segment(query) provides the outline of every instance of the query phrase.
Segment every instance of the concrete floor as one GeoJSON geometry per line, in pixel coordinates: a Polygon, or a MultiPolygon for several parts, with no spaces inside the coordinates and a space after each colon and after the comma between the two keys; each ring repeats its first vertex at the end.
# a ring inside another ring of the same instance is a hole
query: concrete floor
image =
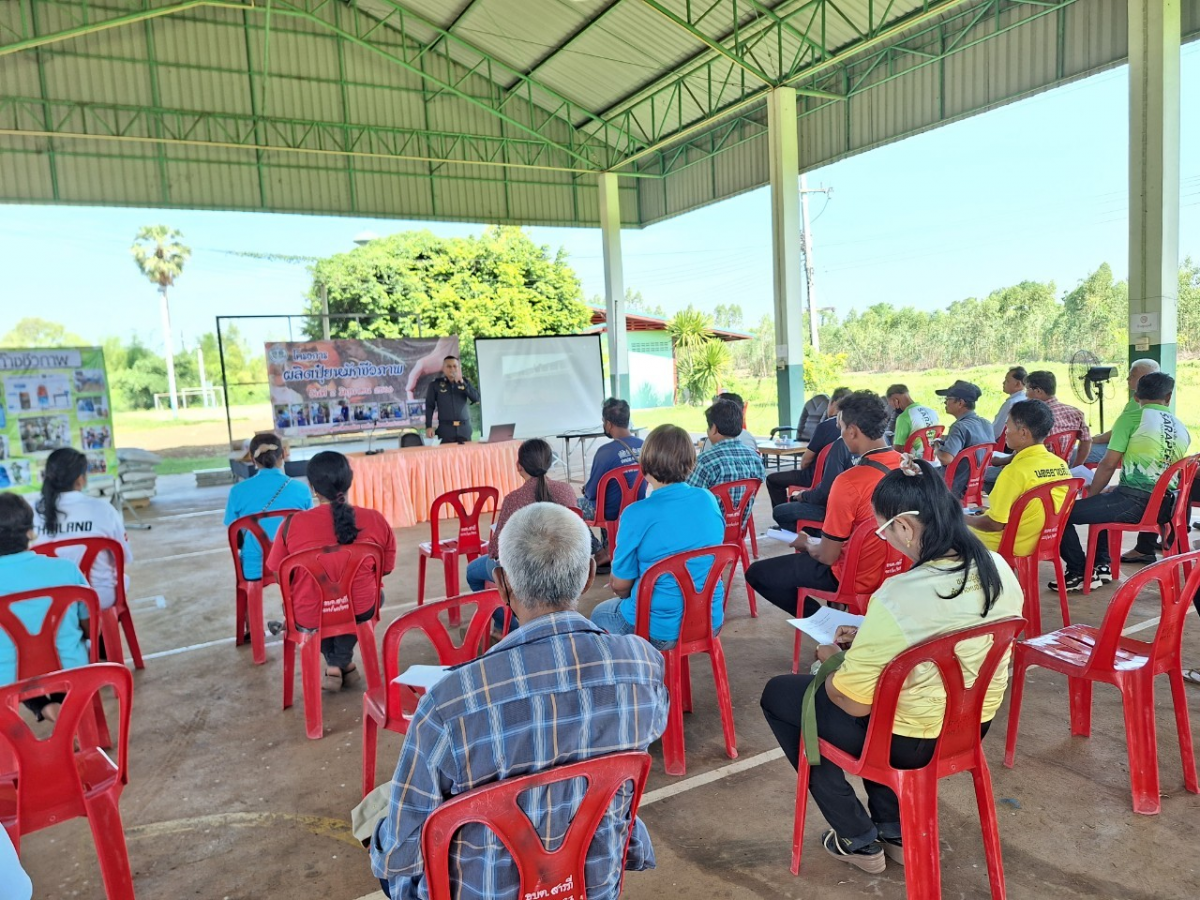
{"type": "MultiPolygon", "coordinates": [[[[324,698],[325,738],[305,740],[300,690],[293,710],[280,711],[281,652],[277,643],[269,644],[267,666],[252,666],[249,649],[233,647],[233,573],[220,520],[227,488],[194,489],[186,475],[160,481],[162,493],[146,517],[153,530],[130,532],[137,560],[132,567],[134,613],[147,667],[136,676],[129,785],[121,809],[139,898],[255,899],[273,897],[355,900],[376,890],[365,854],[349,834],[348,812],[359,798],[361,697],[352,690],[324,698]]],[[[825,858],[816,842],[824,823],[810,803],[804,871],[798,878],[788,872],[794,772],[781,757],[756,703],[765,681],[791,667],[791,633],[783,614],[764,602],[758,619],[749,618],[739,575],[723,637],[734,699],[739,755],[736,767],[725,755],[712,687],[703,664],[695,667],[695,710],[687,719],[688,777],[676,780],[663,774],[659,746],[642,812],[656,847],[658,870],[628,876],[625,895],[635,900],[673,896],[716,898],[905,897],[903,870],[891,864],[883,876],[869,876],[825,858]]],[[[1157,818],[1132,814],[1120,704],[1115,690],[1097,687],[1092,738],[1069,737],[1064,678],[1036,669],[1029,678],[1016,769],[1001,766],[1007,709],[987,742],[998,803],[1010,898],[1194,898],[1200,895],[1200,866],[1193,841],[1200,814],[1200,797],[1184,792],[1167,686],[1157,691],[1163,809],[1157,818]]],[[[24,838],[22,850],[39,900],[104,898],[89,829],[78,819],[24,838]]],[[[944,888],[947,899],[989,896],[974,800],[968,775],[942,781],[940,812],[944,888]]],[[[385,625],[415,601],[416,543],[427,538],[427,525],[400,531],[398,569],[386,579],[385,625]]],[[[1099,622],[1112,588],[1072,602],[1076,621],[1099,622]]],[[[403,739],[381,732],[379,778],[388,777],[403,739]]],[[[1184,651],[1193,664],[1200,664],[1200,628],[1189,614],[1184,651]]],[[[1141,601],[1130,618],[1131,626],[1157,615],[1155,602],[1141,601]]],[[[1189,708],[1200,725],[1200,689],[1189,689],[1189,708]]],[[[605,596],[601,586],[582,600],[585,614],[605,596]]],[[[1046,594],[1046,626],[1058,623],[1057,606],[1046,594]]],[[[267,592],[268,618],[277,616],[278,596],[274,587],[267,592]]],[[[757,506],[759,530],[767,526],[765,491],[757,506]]],[[[767,556],[785,551],[768,540],[761,549],[767,556]]],[[[431,594],[440,589],[440,574],[434,573],[431,594]]]]}

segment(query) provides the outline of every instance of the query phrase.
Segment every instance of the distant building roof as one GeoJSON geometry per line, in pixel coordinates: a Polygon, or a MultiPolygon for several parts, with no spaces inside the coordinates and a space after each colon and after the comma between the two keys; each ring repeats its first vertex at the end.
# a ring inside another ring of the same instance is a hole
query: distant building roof
{"type": "MultiPolygon", "coordinates": [[[[668,320],[659,317],[640,314],[626,313],[626,332],[637,332],[666,331],[668,326],[668,320]]],[[[583,333],[606,333],[607,329],[606,309],[592,306],[592,327],[585,329],[583,333]]],[[[724,341],[728,342],[752,339],[753,335],[746,333],[723,329],[711,328],[710,333],[724,341]]]]}

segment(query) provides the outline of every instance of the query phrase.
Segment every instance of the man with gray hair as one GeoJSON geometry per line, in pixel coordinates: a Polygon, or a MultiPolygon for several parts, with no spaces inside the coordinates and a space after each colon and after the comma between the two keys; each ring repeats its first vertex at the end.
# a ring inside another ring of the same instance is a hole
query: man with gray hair
{"type": "MultiPolygon", "coordinates": [[[[1125,415],[1140,415],[1140,406],[1135,398],[1137,384],[1142,376],[1160,371],[1160,366],[1157,361],[1147,358],[1135,360],[1130,366],[1127,381],[1129,400],[1118,416],[1125,415]]],[[[1107,432],[1094,436],[1092,446],[1085,464],[1093,465],[1097,464],[1104,458],[1114,430],[1110,428],[1107,432]]]]}
{"type": "MultiPolygon", "coordinates": [[[[391,899],[414,900],[422,893],[421,831],[428,816],[445,800],[479,786],[614,752],[646,749],[665,729],[668,704],[662,655],[640,637],[607,634],[575,610],[579,597],[591,587],[595,573],[587,527],[573,511],[552,503],[535,503],[516,512],[500,534],[499,564],[493,572],[498,591],[522,625],[473,662],[452,669],[422,697],[410,725],[392,782],[389,809],[377,826],[371,844],[372,868],[391,899]]],[[[614,900],[620,893],[621,868],[637,871],[655,867],[653,851],[644,824],[635,819],[625,855],[631,792],[628,784],[617,793],[591,844],[585,867],[587,897],[614,900]]],[[[451,877],[454,895],[517,900],[520,881],[511,857],[493,833],[480,824],[465,825],[453,843],[451,877]]],[[[538,833],[556,847],[566,832],[582,789],[565,781],[533,797],[527,813],[538,833]]]]}

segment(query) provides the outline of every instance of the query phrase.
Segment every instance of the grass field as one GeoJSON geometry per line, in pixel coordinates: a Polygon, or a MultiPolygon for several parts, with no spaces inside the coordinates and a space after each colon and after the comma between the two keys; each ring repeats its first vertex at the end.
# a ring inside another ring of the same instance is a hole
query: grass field
{"type": "MultiPolygon", "coordinates": [[[[194,408],[180,411],[178,420],[165,411],[116,412],[114,419],[117,446],[149,449],[165,457],[158,474],[176,474],[225,465],[229,447],[224,409],[194,408]]],[[[933,369],[917,372],[847,373],[837,382],[855,389],[867,388],[881,392],[894,382],[906,383],[916,400],[941,412],[942,404],[934,392],[960,378],[976,383],[984,392],[977,409],[989,420],[1006,397],[1000,388],[1007,365],[993,365],[957,371],[933,369]]],[[[775,379],[737,380],[728,385],[749,401],[748,426],[756,435],[766,436],[779,423],[775,379]]],[[[1200,360],[1190,360],[1179,365],[1175,410],[1200,446],[1200,360]]],[[[703,407],[680,406],[634,411],[634,424],[648,429],[668,421],[700,434],[706,430],[703,407]]],[[[272,425],[266,404],[230,407],[234,438],[238,441],[272,425]]],[[[1060,399],[1084,409],[1093,431],[1100,431],[1098,406],[1079,402],[1068,382],[1067,365],[1059,363],[1026,364],[1028,369],[1049,369],[1058,376],[1060,399]]],[[[1123,379],[1111,387],[1105,401],[1105,426],[1109,428],[1126,399],[1123,379]]],[[[828,385],[826,392],[838,385],[828,385]]]]}

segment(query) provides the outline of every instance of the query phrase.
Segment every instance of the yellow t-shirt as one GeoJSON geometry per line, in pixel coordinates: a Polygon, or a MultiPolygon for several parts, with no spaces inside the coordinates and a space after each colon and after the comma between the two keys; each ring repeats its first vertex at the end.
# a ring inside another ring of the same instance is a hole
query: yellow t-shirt
{"type": "MultiPolygon", "coordinates": [[[[835,687],[853,701],[872,705],[881,672],[899,653],[929,638],[958,629],[1021,614],[1024,596],[1014,573],[1000,556],[992,554],[1002,580],[1002,591],[986,617],[981,616],[984,606],[983,590],[977,575],[972,573],[962,594],[950,599],[941,598],[956,591],[963,575],[949,570],[953,563],[929,563],[890,578],[873,594],[863,622],[841,667],[832,675],[835,687]]],[[[899,696],[893,733],[920,739],[939,736],[945,709],[945,691],[936,665],[922,662],[909,675],[899,696]]],[[[958,644],[957,651],[967,687],[972,686],[992,644],[990,636],[958,644]]],[[[989,721],[995,716],[1008,685],[1009,653],[997,668],[984,703],[982,721],[989,721]]]]}
{"type": "MultiPolygon", "coordinates": [[[[1022,494],[1042,484],[1071,478],[1068,464],[1052,452],[1042,442],[1025,448],[1015,454],[1010,463],[1003,468],[988,497],[990,506],[985,515],[998,523],[1007,524],[1013,507],[1022,494]]],[[[1042,503],[1035,503],[1026,508],[1018,528],[1013,552],[1019,557],[1032,553],[1046,523],[1042,503]]],[[[1003,535],[1001,531],[988,532],[972,530],[989,550],[998,550],[1003,535]]],[[[1052,490],[1051,495],[1055,510],[1061,510],[1067,491],[1066,486],[1052,490]]]]}

